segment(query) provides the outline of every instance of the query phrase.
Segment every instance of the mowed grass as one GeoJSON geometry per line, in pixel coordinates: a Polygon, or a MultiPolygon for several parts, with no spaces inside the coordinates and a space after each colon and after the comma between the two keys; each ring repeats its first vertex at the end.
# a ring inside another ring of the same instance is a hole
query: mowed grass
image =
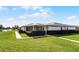
{"type": "Polygon", "coordinates": [[[27,37],[29,36],[24,33],[19,34],[23,37],[27,37]]]}
{"type": "Polygon", "coordinates": [[[68,52],[69,51],[70,52],[74,51],[75,52],[79,51],[79,44],[77,43],[72,42],[61,39],[57,38],[59,37],[52,36],[37,38],[32,38],[20,39],[16,39],[15,36],[15,32],[13,31],[9,31],[11,32],[0,32],[0,52],[25,52],[23,51],[28,52],[65,52],[63,51],[68,52]]]}
{"type": "Polygon", "coordinates": [[[70,39],[79,41],[79,34],[69,34],[71,35],[66,35],[62,36],[62,37],[70,39]]]}

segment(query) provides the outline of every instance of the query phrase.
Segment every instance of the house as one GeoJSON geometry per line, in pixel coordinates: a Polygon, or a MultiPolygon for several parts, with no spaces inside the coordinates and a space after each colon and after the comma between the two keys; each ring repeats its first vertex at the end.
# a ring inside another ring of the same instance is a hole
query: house
{"type": "Polygon", "coordinates": [[[33,24],[30,24],[23,26],[20,27],[19,32],[23,32],[31,36],[36,35],[34,36],[43,35],[50,34],[48,35],[55,34],[59,34],[70,33],[75,32],[76,28],[76,26],[69,25],[65,24],[57,23],[55,21],[55,23],[41,24],[37,23],[35,24],[31,23],[33,24]]]}
{"type": "Polygon", "coordinates": [[[58,23],[54,22],[56,23],[50,23],[46,24],[47,28],[47,33],[50,34],[60,34],[71,33],[75,31],[76,30],[76,26],[69,25],[65,24],[58,23]]]}
{"type": "Polygon", "coordinates": [[[25,33],[31,36],[36,35],[34,36],[40,35],[44,35],[45,33],[44,29],[44,25],[42,24],[38,24],[40,23],[35,24],[31,23],[33,24],[29,24],[25,26],[21,26],[19,30],[19,32],[25,33]]]}

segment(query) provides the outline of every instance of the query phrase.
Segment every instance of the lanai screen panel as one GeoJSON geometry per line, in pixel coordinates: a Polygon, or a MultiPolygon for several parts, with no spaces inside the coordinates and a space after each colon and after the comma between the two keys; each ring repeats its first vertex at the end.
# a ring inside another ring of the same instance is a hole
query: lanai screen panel
{"type": "Polygon", "coordinates": [[[32,26],[28,26],[27,28],[26,26],[26,31],[32,31],[33,29],[33,27],[32,26]]]}
{"type": "Polygon", "coordinates": [[[68,30],[76,30],[76,27],[68,27],[68,30]]]}
{"type": "Polygon", "coordinates": [[[66,26],[62,27],[62,30],[68,30],[68,28],[69,27],[66,26]]]}

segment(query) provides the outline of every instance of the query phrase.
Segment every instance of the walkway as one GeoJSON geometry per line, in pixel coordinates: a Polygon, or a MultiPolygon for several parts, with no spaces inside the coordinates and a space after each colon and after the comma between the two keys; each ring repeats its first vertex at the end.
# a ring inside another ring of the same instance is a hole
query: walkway
{"type": "Polygon", "coordinates": [[[22,38],[18,32],[16,31],[15,30],[16,37],[17,39],[21,39],[22,38]]]}

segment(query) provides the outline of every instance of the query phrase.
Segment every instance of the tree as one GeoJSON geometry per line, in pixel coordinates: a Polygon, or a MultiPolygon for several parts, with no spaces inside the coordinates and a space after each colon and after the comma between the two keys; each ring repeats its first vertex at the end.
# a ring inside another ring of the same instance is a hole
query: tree
{"type": "Polygon", "coordinates": [[[3,25],[0,25],[0,29],[3,29],[3,25]]]}
{"type": "Polygon", "coordinates": [[[3,27],[3,25],[0,25],[0,31],[2,31],[3,27]]]}
{"type": "Polygon", "coordinates": [[[16,25],[11,28],[15,29],[19,29],[19,27],[20,26],[16,25]]]}

